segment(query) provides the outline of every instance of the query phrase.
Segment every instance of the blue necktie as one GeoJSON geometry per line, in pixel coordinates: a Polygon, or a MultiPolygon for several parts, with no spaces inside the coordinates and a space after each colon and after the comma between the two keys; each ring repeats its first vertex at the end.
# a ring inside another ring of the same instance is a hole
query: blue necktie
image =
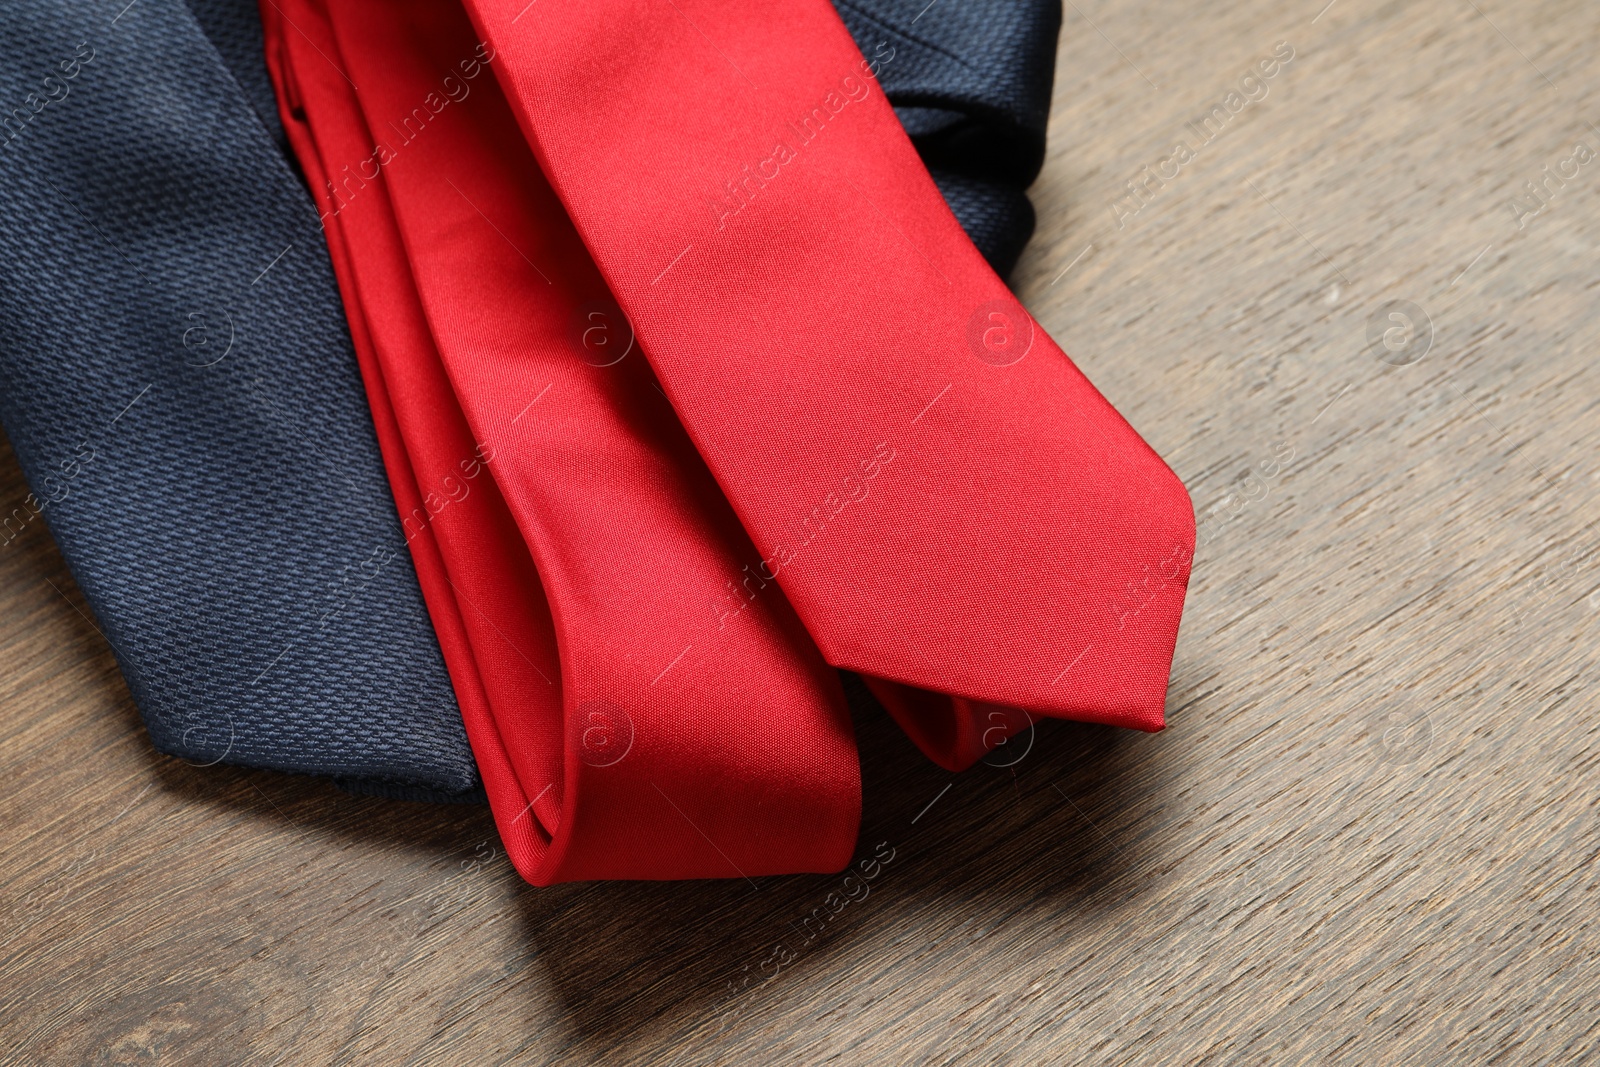
{"type": "Polygon", "coordinates": [[[1026,193],[1042,167],[1062,9],[1060,0],[834,0],[834,5],[865,57],[876,67],[878,79],[946,201],[975,245],[1001,277],[1008,276],[1033,232],[1036,217],[1026,193]]]}
{"type": "Polygon", "coordinates": [[[244,93],[182,0],[11,0],[0,6],[0,252],[0,416],[35,496],[7,505],[4,540],[47,521],[114,654],[157,748],[196,763],[223,762],[332,776],[354,791],[442,800],[479,795],[477,773],[399,526],[314,209],[268,131],[270,97],[244,93]]]}

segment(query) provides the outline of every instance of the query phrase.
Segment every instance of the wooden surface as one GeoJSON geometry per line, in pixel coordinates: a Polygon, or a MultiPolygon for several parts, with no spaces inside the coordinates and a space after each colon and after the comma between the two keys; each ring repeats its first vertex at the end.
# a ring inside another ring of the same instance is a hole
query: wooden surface
{"type": "MultiPolygon", "coordinates": [[[[487,811],[354,799],[319,781],[178,762],[151,751],[108,651],[41,524],[0,553],[0,1053],[6,1063],[896,1063],[1565,1063],[1600,1054],[1600,908],[1595,643],[1600,633],[1599,372],[1600,161],[1582,167],[1535,216],[1510,203],[1582,143],[1600,152],[1600,9],[1582,0],[1337,0],[1213,2],[1068,0],[1047,169],[1034,191],[1042,226],[1014,281],[1038,318],[1189,484],[1205,527],[1161,736],[1051,723],[1017,766],[949,775],[923,760],[881,716],[859,722],[867,787],[861,855],[892,854],[869,888],[808,942],[798,925],[839,886],[837,876],[658,885],[521,886],[498,847],[487,811]],[[1126,183],[1159,161],[1281,41],[1295,58],[1132,215],[1126,183]],[[1366,323],[1390,299],[1419,304],[1433,324],[1426,358],[1399,367],[1375,359],[1366,323]]],[[[26,492],[8,452],[0,464],[0,501],[26,492]]]]}

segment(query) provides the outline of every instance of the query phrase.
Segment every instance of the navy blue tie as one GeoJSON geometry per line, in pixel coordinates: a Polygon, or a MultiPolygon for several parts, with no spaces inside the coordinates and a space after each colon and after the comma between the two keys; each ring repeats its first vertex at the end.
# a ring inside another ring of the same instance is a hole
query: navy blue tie
{"type": "Polygon", "coordinates": [[[877,78],[961,226],[998,274],[1008,276],[1033,232],[1036,217],[1026,192],[1042,168],[1062,8],[1058,0],[836,0],[834,5],[865,57],[877,67],[877,78]]]}
{"type": "Polygon", "coordinates": [[[440,800],[480,795],[477,773],[398,522],[315,212],[269,131],[271,97],[243,91],[182,0],[9,0],[0,7],[0,238],[0,416],[35,496],[6,504],[4,541],[47,522],[117,661],[157,748],[196,763],[223,762],[332,776],[354,791],[440,800]]]}

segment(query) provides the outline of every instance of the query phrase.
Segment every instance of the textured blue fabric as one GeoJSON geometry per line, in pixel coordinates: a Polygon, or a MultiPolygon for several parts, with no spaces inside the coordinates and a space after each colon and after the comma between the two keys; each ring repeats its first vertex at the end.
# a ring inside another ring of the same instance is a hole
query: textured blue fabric
{"type": "MultiPolygon", "coordinates": [[[[0,417],[35,496],[4,505],[5,541],[31,522],[47,522],[115,655],[156,747],[196,763],[222,762],[333,776],[356,791],[441,800],[480,795],[476,769],[398,523],[315,211],[274,142],[271,96],[242,89],[181,0],[5,0],[0,10],[0,417]]],[[[222,12],[255,17],[243,3],[222,12]]],[[[251,23],[221,20],[247,36],[251,23]]]]}
{"type": "Polygon", "coordinates": [[[1026,193],[1042,166],[1062,10],[1060,0],[834,0],[835,7],[865,56],[878,67],[878,78],[939,188],[969,236],[999,274],[1008,275],[1033,232],[1036,217],[1026,193]]]}
{"type": "Polygon", "coordinates": [[[263,29],[256,0],[187,0],[187,4],[202,30],[237,83],[243,95],[288,161],[293,161],[279,115],[274,91],[265,65],[263,29]]]}

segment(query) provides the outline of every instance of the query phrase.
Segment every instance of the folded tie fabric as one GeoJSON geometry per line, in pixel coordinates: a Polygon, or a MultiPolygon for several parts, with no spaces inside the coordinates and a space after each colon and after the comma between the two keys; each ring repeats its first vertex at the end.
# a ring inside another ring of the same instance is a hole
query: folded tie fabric
{"type": "Polygon", "coordinates": [[[312,206],[259,117],[183,4],[9,0],[0,11],[0,196],[8,221],[0,230],[0,415],[34,495],[7,508],[4,541],[46,521],[112,650],[157,748],[197,763],[223,762],[333,776],[354,790],[434,800],[480,796],[475,764],[403,539],[312,206]]]}
{"type": "Polygon", "coordinates": [[[725,877],[838,869],[852,856],[860,809],[858,761],[840,683],[779,595],[728,610],[729,592],[758,557],[638,353],[593,264],[542,177],[489,73],[494,50],[480,46],[460,8],[433,0],[275,0],[263,12],[288,133],[319,196],[347,304],[387,454],[404,459],[422,496],[406,526],[428,531],[432,553],[416,557],[508,855],[534,884],[578,879],[725,877]]]}
{"type": "Polygon", "coordinates": [[[1034,712],[1157,729],[1192,547],[1193,517],[1182,485],[1027,316],[959,228],[837,17],[826,4],[604,2],[577,12],[527,5],[469,2],[474,28],[452,0],[275,0],[262,10],[286,128],[320,200],[391,469],[402,456],[424,498],[414,517],[438,551],[416,557],[476,748],[507,850],[530,881],[824,870],[849,856],[859,798],[849,725],[827,662],[862,674],[920,746],[946,767],[967,766],[1034,712]]]}
{"type": "Polygon", "coordinates": [[[541,168],[633,329],[667,396],[760,552],[761,595],[786,594],[830,664],[860,673],[926,753],[948,767],[969,765],[1025,712],[1158,730],[1193,548],[1194,515],[1184,486],[1018,304],[959,228],[874,82],[874,71],[825,0],[596,0],[583,6],[466,0],[479,33],[499,55],[495,69],[541,168]],[[716,196],[731,179],[750,192],[734,211],[716,196]]]}
{"type": "Polygon", "coordinates": [[[1036,217],[1026,193],[1042,166],[1062,9],[1060,0],[965,0],[930,4],[927,0],[834,0],[835,6],[963,229],[999,275],[1008,275],[1033,232],[1036,217]]]}

